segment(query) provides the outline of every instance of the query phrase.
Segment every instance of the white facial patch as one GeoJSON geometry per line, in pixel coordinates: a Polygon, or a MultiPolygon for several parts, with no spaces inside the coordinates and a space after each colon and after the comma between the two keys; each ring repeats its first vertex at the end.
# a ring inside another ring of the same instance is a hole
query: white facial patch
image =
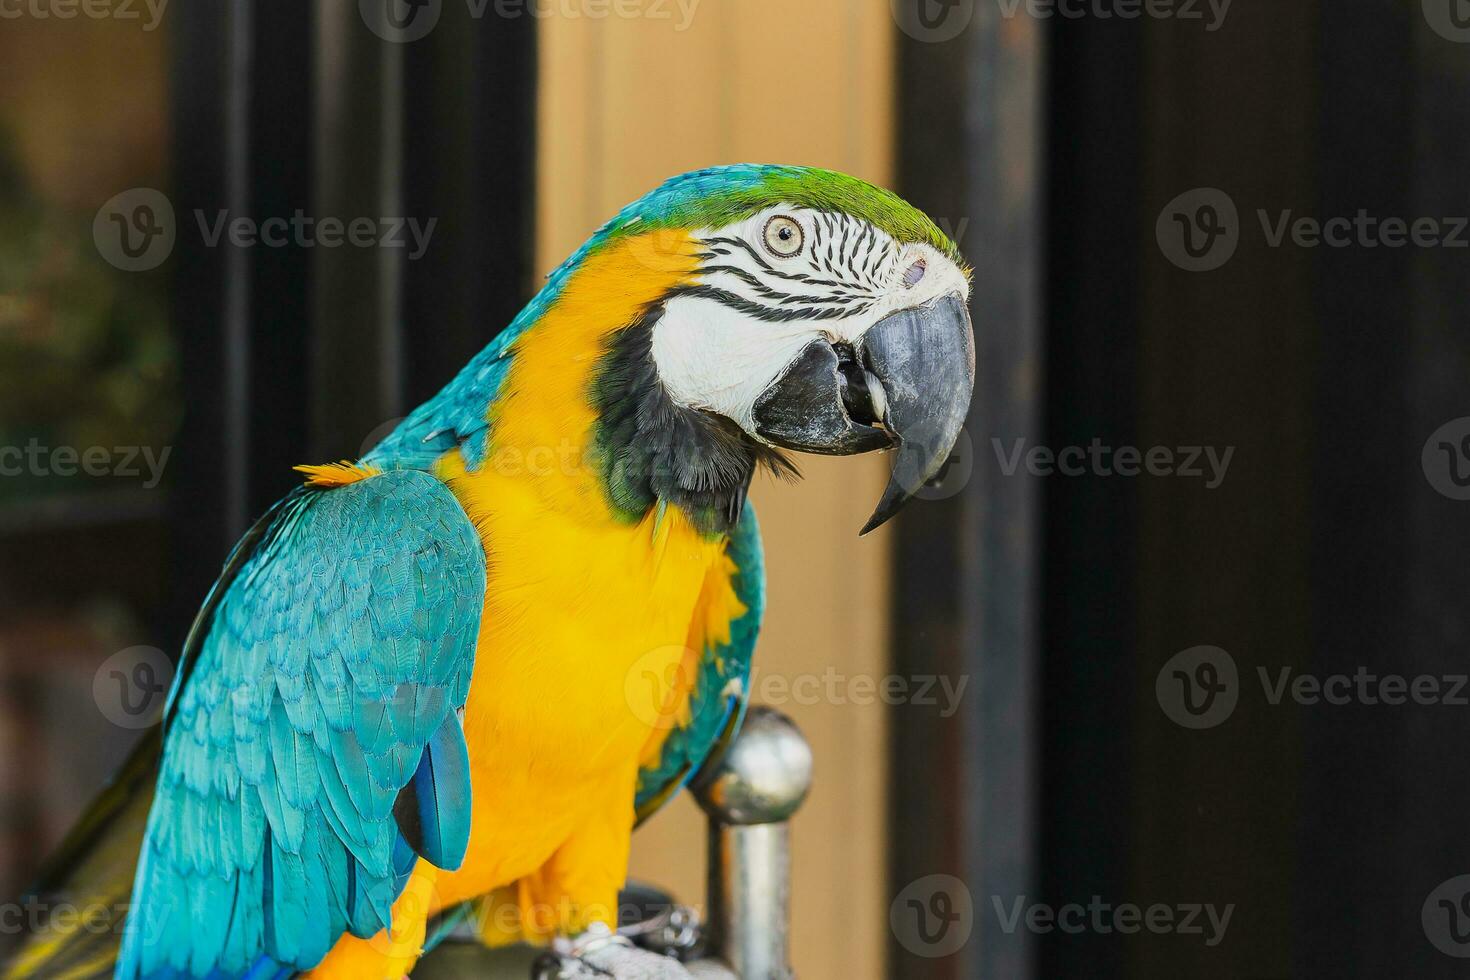
{"type": "Polygon", "coordinates": [[[808,344],[819,338],[856,343],[867,329],[891,312],[924,304],[948,293],[968,296],[968,281],[954,262],[928,244],[902,244],[865,222],[843,214],[796,208],[772,208],[723,229],[704,229],[693,233],[708,252],[696,286],[671,297],[653,330],[652,353],[658,374],[670,396],[679,404],[723,414],[754,435],[753,407],[757,399],[808,344]],[[800,248],[786,256],[793,246],[791,223],[777,218],[790,219],[800,228],[800,248]]]}
{"type": "Polygon", "coordinates": [[[752,410],[756,400],[787,366],[816,336],[810,322],[768,323],[751,320],[747,315],[711,299],[682,294],[671,299],[653,330],[652,353],[658,373],[671,398],[680,405],[712,411],[730,418],[748,432],[753,432],[752,410]]]}

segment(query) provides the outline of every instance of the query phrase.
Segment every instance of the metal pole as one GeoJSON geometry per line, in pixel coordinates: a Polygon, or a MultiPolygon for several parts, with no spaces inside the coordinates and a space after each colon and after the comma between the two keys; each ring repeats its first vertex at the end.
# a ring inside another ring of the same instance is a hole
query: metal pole
{"type": "Polygon", "coordinates": [[[789,889],[790,875],[789,819],[801,805],[810,789],[813,763],[810,747],[793,722],[774,708],[753,707],[741,731],[717,769],[695,790],[699,802],[710,818],[708,900],[709,951],[730,965],[742,980],[789,980],[795,976],[789,964],[789,889]]]}

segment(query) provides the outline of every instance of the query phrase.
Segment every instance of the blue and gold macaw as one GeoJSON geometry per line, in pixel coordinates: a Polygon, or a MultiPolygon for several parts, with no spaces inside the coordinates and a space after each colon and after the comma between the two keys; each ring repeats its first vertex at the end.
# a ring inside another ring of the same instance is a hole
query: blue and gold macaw
{"type": "Polygon", "coordinates": [[[114,912],[31,938],[8,976],[396,978],[412,970],[433,918],[477,901],[486,942],[571,936],[614,922],[633,826],[674,794],[739,724],[764,592],[760,536],[746,492],[756,470],[789,471],[781,449],[840,455],[895,448],[893,476],[865,531],[888,519],[946,460],[966,413],[975,372],[966,270],[953,243],[926,217],[890,193],[834,171],[740,164],[679,175],[621,211],[566,261],[506,331],[360,461],[301,467],[307,479],[256,523],[231,555],[188,637],[161,725],[69,838],[33,898],[114,912]]]}

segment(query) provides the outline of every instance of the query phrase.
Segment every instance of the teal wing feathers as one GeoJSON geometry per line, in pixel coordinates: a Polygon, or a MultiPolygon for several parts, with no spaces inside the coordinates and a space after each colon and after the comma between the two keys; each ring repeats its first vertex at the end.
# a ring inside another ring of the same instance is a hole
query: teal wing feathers
{"type": "Polygon", "coordinates": [[[638,821],[645,820],[692,779],[709,759],[718,757],[743,720],[746,707],[752,656],[765,605],[765,579],[761,538],[753,506],[747,501],[728,541],[727,554],[735,565],[734,590],[747,611],[731,624],[729,643],[704,650],[690,698],[688,723],[669,732],[656,761],[641,770],[634,803],[638,821]]]}
{"type": "Polygon", "coordinates": [[[367,938],[383,928],[417,852],[452,867],[462,859],[468,835],[469,784],[458,714],[467,694],[485,587],[485,557],[474,528],[445,485],[422,472],[392,471],[339,488],[297,492],[276,508],[250,554],[218,595],[205,633],[170,698],[162,764],[136,878],[118,978],[267,975],[312,967],[345,931],[367,938]]]}

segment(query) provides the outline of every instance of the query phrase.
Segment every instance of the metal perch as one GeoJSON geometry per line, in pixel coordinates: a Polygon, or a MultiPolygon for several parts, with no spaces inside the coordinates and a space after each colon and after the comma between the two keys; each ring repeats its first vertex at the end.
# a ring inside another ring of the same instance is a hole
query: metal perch
{"type": "MultiPolygon", "coordinates": [[[[619,933],[644,948],[689,961],[685,967],[699,980],[792,980],[789,962],[790,858],[789,820],[805,800],[811,783],[813,760],[810,747],[792,720],[768,707],[752,707],[738,737],[719,763],[696,779],[693,792],[709,818],[707,914],[702,923],[695,912],[646,887],[630,885],[621,902],[626,910],[642,909],[620,925],[619,933]]],[[[470,929],[453,938],[425,958],[414,975],[436,980],[475,976],[525,979],[536,952],[524,947],[490,952],[474,942],[470,929]]],[[[566,968],[575,971],[578,962],[566,959],[566,968]]]]}
{"type": "Polygon", "coordinates": [[[696,789],[697,800],[710,817],[707,939],[710,953],[728,963],[742,980],[787,980],[793,976],[789,963],[790,845],[789,820],[805,800],[811,784],[813,761],[810,747],[792,720],[769,707],[752,707],[742,731],[716,769],[696,789]]]}

